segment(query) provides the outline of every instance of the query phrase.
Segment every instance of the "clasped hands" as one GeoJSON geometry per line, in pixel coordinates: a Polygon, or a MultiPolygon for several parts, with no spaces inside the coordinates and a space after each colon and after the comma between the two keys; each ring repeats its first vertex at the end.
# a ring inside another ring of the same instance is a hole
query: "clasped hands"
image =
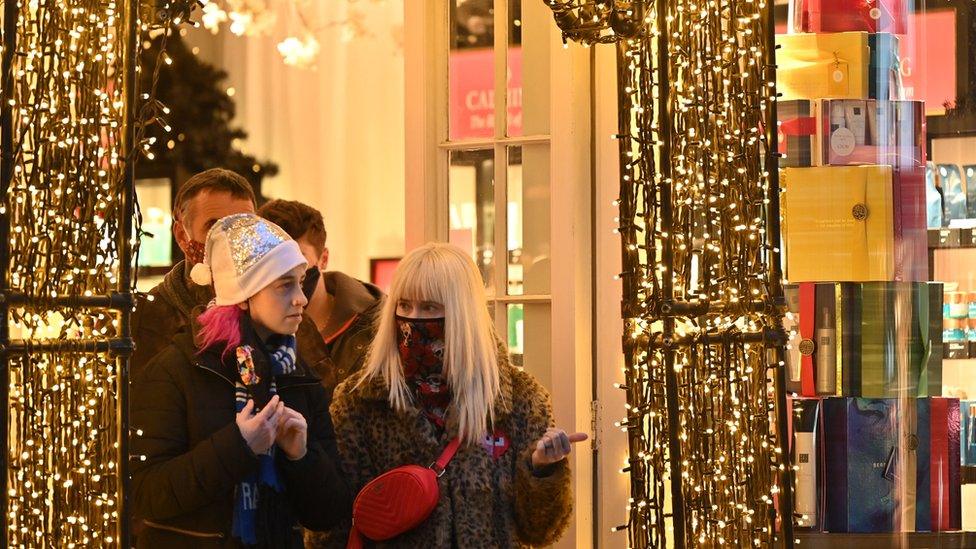
{"type": "Polygon", "coordinates": [[[261,411],[255,413],[254,400],[248,400],[244,407],[236,416],[236,421],[242,436],[252,451],[257,455],[265,454],[276,443],[289,460],[301,460],[307,452],[307,422],[300,413],[287,407],[276,394],[261,411]]]}

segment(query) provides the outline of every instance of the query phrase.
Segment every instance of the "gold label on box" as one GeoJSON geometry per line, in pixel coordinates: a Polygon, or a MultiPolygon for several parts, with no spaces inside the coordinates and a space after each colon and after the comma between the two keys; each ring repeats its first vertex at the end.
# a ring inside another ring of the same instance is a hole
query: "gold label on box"
{"type": "Polygon", "coordinates": [[[918,448],[919,444],[919,440],[917,435],[912,434],[907,437],[907,446],[910,451],[918,448]]]}
{"type": "Polygon", "coordinates": [[[804,356],[811,356],[814,352],[815,348],[815,344],[813,340],[809,339],[804,339],[799,342],[798,348],[799,352],[804,356]]]}
{"type": "Polygon", "coordinates": [[[848,95],[850,91],[849,70],[849,66],[847,62],[841,61],[837,61],[828,64],[827,68],[829,77],[827,81],[828,96],[844,97],[848,95]]]}

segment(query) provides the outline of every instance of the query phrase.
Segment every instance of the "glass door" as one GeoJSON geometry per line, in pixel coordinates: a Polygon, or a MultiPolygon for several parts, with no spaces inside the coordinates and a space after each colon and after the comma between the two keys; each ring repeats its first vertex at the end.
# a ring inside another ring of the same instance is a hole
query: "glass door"
{"type": "Polygon", "coordinates": [[[497,334],[506,341],[515,364],[532,372],[547,388],[551,388],[550,200],[549,52],[551,16],[543,3],[518,0],[451,0],[447,11],[448,123],[447,138],[438,144],[447,177],[447,240],[469,252],[479,267],[489,295],[497,334]]]}

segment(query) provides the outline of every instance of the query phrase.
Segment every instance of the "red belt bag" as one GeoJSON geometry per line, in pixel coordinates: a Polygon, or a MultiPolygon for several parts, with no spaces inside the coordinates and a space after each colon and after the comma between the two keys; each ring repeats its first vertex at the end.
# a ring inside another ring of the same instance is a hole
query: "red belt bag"
{"type": "Polygon", "coordinates": [[[353,519],[347,549],[358,549],[363,547],[363,537],[375,541],[384,541],[410,531],[426,520],[436,507],[440,495],[437,479],[441,476],[459,448],[460,440],[456,437],[448,444],[439,458],[428,467],[410,465],[394,468],[371,481],[358,493],[353,505],[353,519]]]}

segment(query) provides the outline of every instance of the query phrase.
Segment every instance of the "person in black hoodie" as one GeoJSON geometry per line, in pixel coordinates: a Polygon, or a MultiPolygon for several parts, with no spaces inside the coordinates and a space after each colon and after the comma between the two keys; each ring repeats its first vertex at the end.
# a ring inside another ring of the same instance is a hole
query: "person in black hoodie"
{"type": "Polygon", "coordinates": [[[301,284],[307,264],[296,243],[280,227],[246,212],[219,219],[207,236],[205,258],[190,273],[196,284],[212,284],[217,297],[196,321],[193,333],[183,333],[146,365],[145,372],[132,384],[131,401],[134,511],[146,525],[137,542],[140,548],[239,547],[302,548],[302,526],[312,530],[328,530],[350,515],[351,494],[338,465],[327,392],[296,353],[295,335],[306,303],[301,284]]]}

